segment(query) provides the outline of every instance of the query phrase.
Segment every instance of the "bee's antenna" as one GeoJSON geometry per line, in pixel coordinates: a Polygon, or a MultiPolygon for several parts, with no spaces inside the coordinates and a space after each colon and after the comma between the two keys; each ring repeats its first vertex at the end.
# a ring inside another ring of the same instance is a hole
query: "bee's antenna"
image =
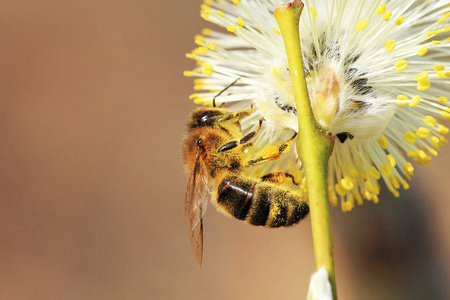
{"type": "Polygon", "coordinates": [[[241,77],[238,77],[238,78],[231,83],[231,84],[226,87],[216,95],[213,98],[213,107],[216,107],[216,103],[215,101],[216,97],[218,97],[219,96],[229,88],[234,85],[237,81],[241,79],[241,77]]]}

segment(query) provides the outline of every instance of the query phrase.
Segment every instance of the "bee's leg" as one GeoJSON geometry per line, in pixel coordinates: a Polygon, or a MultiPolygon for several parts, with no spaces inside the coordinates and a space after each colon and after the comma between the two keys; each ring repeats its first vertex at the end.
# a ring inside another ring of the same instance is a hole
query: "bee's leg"
{"type": "Polygon", "coordinates": [[[258,165],[268,161],[273,160],[277,158],[289,150],[291,145],[295,138],[297,134],[296,132],[293,137],[289,140],[279,145],[272,145],[264,147],[258,154],[256,157],[248,161],[246,164],[247,167],[252,166],[258,165]]]}
{"type": "Polygon", "coordinates": [[[253,102],[252,102],[250,110],[246,110],[234,112],[227,113],[213,118],[217,118],[217,122],[222,122],[234,119],[237,121],[241,120],[243,118],[251,115],[254,111],[254,106],[253,102]]]}
{"type": "Polygon", "coordinates": [[[251,144],[252,143],[248,143],[252,138],[256,136],[260,129],[261,129],[264,118],[259,119],[259,124],[257,128],[253,131],[249,133],[242,138],[241,138],[239,142],[235,141],[229,142],[219,147],[218,152],[221,152],[230,150],[235,148],[241,145],[245,148],[250,146],[251,144]]]}
{"type": "Polygon", "coordinates": [[[297,183],[295,179],[295,178],[292,174],[284,172],[278,171],[280,172],[276,172],[270,173],[266,175],[261,178],[263,181],[267,181],[276,183],[280,183],[280,184],[284,182],[289,178],[291,179],[294,185],[299,185],[298,181],[297,183]]]}

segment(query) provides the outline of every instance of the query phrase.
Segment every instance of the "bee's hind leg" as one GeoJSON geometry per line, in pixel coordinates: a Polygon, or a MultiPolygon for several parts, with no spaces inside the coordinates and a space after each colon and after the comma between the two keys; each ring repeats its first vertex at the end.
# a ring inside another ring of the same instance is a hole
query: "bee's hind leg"
{"type": "Polygon", "coordinates": [[[265,175],[261,178],[263,181],[267,181],[281,184],[282,183],[286,181],[289,177],[291,179],[294,185],[299,185],[299,184],[295,179],[295,178],[292,174],[284,172],[278,171],[280,172],[273,172],[265,175]]]}
{"type": "Polygon", "coordinates": [[[273,160],[277,158],[288,151],[297,134],[298,133],[295,133],[292,138],[285,142],[278,145],[272,145],[264,147],[258,154],[257,156],[252,159],[249,160],[246,164],[247,167],[258,165],[268,161],[273,160]]]}

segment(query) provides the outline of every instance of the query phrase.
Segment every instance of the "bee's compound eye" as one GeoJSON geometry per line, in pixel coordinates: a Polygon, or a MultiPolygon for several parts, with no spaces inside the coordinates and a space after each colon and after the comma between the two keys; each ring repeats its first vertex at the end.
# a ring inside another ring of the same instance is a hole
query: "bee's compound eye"
{"type": "Polygon", "coordinates": [[[198,147],[202,147],[203,145],[203,143],[202,139],[198,139],[197,141],[197,145],[198,147]]]}

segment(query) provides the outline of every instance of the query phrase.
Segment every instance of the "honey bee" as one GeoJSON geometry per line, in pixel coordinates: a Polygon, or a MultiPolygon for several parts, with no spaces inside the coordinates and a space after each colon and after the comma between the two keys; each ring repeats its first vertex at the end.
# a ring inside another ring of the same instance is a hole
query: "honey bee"
{"type": "Polygon", "coordinates": [[[233,112],[223,108],[212,107],[196,109],[191,115],[188,124],[188,133],[183,144],[183,157],[185,166],[189,175],[187,188],[185,196],[185,216],[190,219],[190,229],[191,247],[199,268],[201,267],[203,251],[203,218],[209,199],[223,213],[253,225],[269,227],[292,226],[305,218],[309,211],[309,207],[305,200],[305,196],[297,191],[293,191],[280,184],[289,178],[294,184],[298,184],[290,173],[276,172],[267,174],[261,178],[254,178],[246,175],[247,168],[273,160],[288,151],[297,134],[286,142],[267,146],[254,156],[250,155],[243,150],[251,145],[250,141],[257,135],[265,119],[260,119],[256,129],[245,135],[241,132],[240,120],[253,114],[253,104],[250,110],[233,112]]]}

